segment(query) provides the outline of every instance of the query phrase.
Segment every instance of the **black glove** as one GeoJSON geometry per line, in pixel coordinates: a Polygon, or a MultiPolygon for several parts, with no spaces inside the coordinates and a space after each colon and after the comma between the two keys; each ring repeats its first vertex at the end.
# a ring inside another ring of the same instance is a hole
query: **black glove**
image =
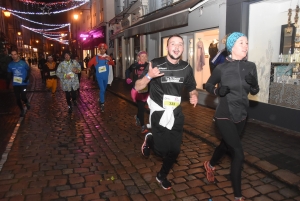
{"type": "Polygon", "coordinates": [[[257,88],[258,84],[258,82],[256,78],[249,72],[249,74],[245,76],[245,80],[251,87],[256,88],[257,88]]]}
{"type": "Polygon", "coordinates": [[[216,88],[215,92],[216,94],[217,95],[221,97],[227,96],[225,95],[229,93],[230,93],[230,88],[227,86],[223,86],[216,88]]]}

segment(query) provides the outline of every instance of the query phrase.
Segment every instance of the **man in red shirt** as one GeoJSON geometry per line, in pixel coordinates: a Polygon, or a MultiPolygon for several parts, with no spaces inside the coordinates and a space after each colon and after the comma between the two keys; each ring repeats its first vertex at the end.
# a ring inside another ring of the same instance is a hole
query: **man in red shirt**
{"type": "Polygon", "coordinates": [[[88,64],[88,68],[91,68],[93,64],[94,65],[96,70],[96,77],[100,90],[99,96],[101,113],[102,112],[104,112],[105,93],[107,85],[107,84],[111,84],[113,76],[112,72],[112,68],[113,62],[110,56],[106,54],[107,46],[105,43],[101,43],[98,45],[99,53],[99,54],[95,56],[90,60],[88,64]]]}

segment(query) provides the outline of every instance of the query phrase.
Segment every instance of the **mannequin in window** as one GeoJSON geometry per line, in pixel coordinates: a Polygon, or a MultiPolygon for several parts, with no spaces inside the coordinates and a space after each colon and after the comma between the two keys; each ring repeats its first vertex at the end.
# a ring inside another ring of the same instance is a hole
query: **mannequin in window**
{"type": "Polygon", "coordinates": [[[201,38],[197,39],[199,40],[197,43],[197,62],[196,67],[197,71],[202,71],[203,69],[204,64],[205,66],[205,54],[203,42],[202,43],[201,38]]]}
{"type": "MultiPolygon", "coordinates": [[[[227,49],[226,48],[222,48],[224,49],[219,50],[216,56],[213,58],[211,63],[214,65],[214,68],[219,64],[223,63],[226,59],[226,58],[228,55],[227,49]]],[[[231,34],[226,34],[228,35],[225,35],[221,41],[221,43],[225,45],[226,43],[227,37],[231,34]]]]}
{"type": "Polygon", "coordinates": [[[218,41],[219,40],[215,39],[210,43],[209,49],[209,53],[210,57],[209,60],[210,72],[212,73],[214,69],[215,66],[213,65],[211,61],[213,60],[213,58],[217,55],[218,51],[218,41]]]}

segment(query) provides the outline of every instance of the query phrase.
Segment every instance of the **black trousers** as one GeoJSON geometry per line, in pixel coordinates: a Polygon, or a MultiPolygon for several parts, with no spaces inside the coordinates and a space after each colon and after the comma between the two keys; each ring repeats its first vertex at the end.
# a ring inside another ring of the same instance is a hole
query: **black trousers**
{"type": "Polygon", "coordinates": [[[235,197],[241,197],[241,177],[242,167],[244,160],[244,154],[241,142],[240,137],[244,128],[246,120],[244,120],[238,123],[234,123],[229,120],[220,119],[216,119],[216,123],[222,135],[222,139],[218,147],[217,146],[210,161],[211,166],[215,166],[220,159],[225,155],[228,150],[232,158],[231,165],[231,171],[230,175],[235,197]]]}
{"type": "Polygon", "coordinates": [[[23,110],[23,101],[25,104],[29,102],[28,101],[26,94],[26,91],[27,85],[22,85],[20,86],[13,86],[14,93],[16,98],[17,104],[21,111],[23,110]]]}
{"type": "Polygon", "coordinates": [[[76,91],[73,90],[73,89],[70,91],[65,91],[66,99],[68,106],[72,107],[70,106],[72,106],[71,103],[71,97],[73,102],[74,101],[76,100],[76,91]]]}
{"type": "Polygon", "coordinates": [[[179,154],[181,149],[180,148],[182,141],[183,128],[184,118],[182,112],[176,113],[178,114],[173,116],[175,116],[175,120],[173,128],[170,130],[158,124],[162,115],[162,111],[157,111],[152,113],[151,120],[151,128],[153,136],[153,143],[152,147],[154,152],[158,155],[163,158],[163,163],[161,168],[160,173],[162,177],[166,177],[174,164],[179,154]]]}
{"type": "Polygon", "coordinates": [[[145,106],[146,102],[141,101],[137,100],[137,105],[138,109],[137,116],[140,121],[141,126],[145,125],[144,124],[144,116],[145,106]]]}

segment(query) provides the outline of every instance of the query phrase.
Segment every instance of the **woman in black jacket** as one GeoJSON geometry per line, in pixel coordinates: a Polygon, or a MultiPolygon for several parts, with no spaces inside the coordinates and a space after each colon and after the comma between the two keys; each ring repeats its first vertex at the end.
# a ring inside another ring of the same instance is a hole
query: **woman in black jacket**
{"type": "Polygon", "coordinates": [[[206,90],[210,93],[219,96],[219,102],[214,117],[217,126],[220,131],[222,138],[220,145],[216,148],[210,161],[205,161],[204,166],[206,170],[206,177],[209,182],[214,182],[214,174],[215,166],[220,158],[221,159],[228,150],[232,158],[230,175],[234,193],[235,201],[244,201],[241,192],[241,172],[244,159],[244,155],[240,137],[246,122],[247,114],[247,109],[249,105],[248,94],[256,95],[259,91],[259,87],[257,79],[257,74],[256,65],[252,62],[247,61],[248,43],[247,37],[243,34],[238,32],[234,32],[227,37],[226,47],[230,55],[227,57],[225,62],[217,66],[208,80],[206,84],[206,90]]]}
{"type": "MultiPolygon", "coordinates": [[[[131,96],[134,102],[136,102],[138,108],[137,115],[134,116],[136,123],[137,126],[141,126],[141,133],[144,134],[148,132],[148,129],[144,122],[144,116],[145,106],[149,93],[148,94],[149,91],[148,86],[144,89],[139,91],[135,91],[134,86],[131,91],[131,96]]],[[[141,75],[148,64],[147,59],[148,61],[147,52],[145,51],[140,51],[137,55],[137,62],[134,63],[125,71],[126,79],[127,84],[131,84],[135,85],[136,80],[140,78],[140,74],[141,75]],[[130,77],[131,73],[133,73],[133,82],[130,77]]]]}

